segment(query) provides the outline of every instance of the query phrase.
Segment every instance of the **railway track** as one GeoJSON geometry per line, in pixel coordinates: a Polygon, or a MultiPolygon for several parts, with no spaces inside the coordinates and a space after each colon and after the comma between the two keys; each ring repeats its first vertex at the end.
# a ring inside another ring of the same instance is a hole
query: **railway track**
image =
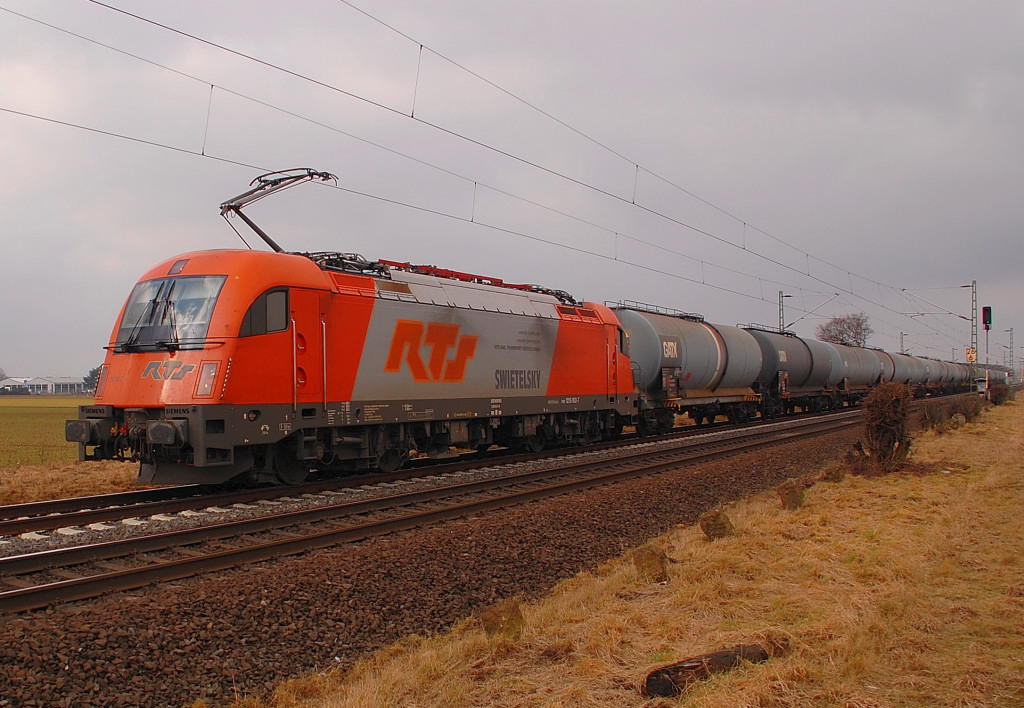
{"type": "MultiPolygon", "coordinates": [[[[472,453],[457,461],[445,462],[424,459],[393,473],[373,473],[315,481],[293,486],[280,486],[244,489],[223,489],[202,485],[186,485],[63,499],[0,506],[0,538],[70,528],[79,528],[127,519],[167,515],[214,506],[225,507],[273,500],[288,496],[319,493],[356,487],[409,480],[428,474],[442,475],[471,469],[490,463],[507,464],[558,457],[578,452],[578,448],[563,448],[534,453],[504,454],[499,458],[488,458],[486,454],[472,453]]],[[[715,427],[692,427],[647,440],[670,440],[708,432],[715,427]]],[[[588,450],[602,450],[635,443],[636,439],[591,445],[588,450]]]]}
{"type": "Polygon", "coordinates": [[[324,506],[201,527],[0,558],[0,579],[9,589],[0,591],[0,613],[14,613],[167,581],[411,529],[632,478],[678,468],[682,464],[705,461],[767,445],[789,442],[861,424],[859,409],[842,413],[711,433],[673,447],[654,449],[658,444],[644,443],[609,454],[587,453],[558,460],[544,468],[478,481],[441,484],[435,488],[359,501],[345,501],[324,506]]]}
{"type": "MultiPolygon", "coordinates": [[[[314,494],[360,486],[400,481],[424,475],[424,468],[415,466],[386,474],[369,474],[311,482],[293,486],[281,486],[246,489],[220,489],[199,485],[190,485],[0,506],[0,537],[72,527],[81,527],[126,519],[171,514],[213,506],[231,506],[271,500],[293,495],[314,494]]],[[[432,474],[443,474],[470,468],[481,463],[462,461],[430,468],[432,474]]]]}

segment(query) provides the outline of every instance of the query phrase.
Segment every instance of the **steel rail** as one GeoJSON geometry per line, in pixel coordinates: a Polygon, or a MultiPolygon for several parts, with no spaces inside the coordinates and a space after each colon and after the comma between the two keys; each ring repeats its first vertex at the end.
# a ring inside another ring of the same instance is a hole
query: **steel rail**
{"type": "Polygon", "coordinates": [[[97,495],[20,503],[0,506],[0,520],[9,520],[30,517],[41,517],[53,514],[73,512],[85,509],[113,506],[123,506],[145,502],[161,500],[199,494],[209,489],[203,485],[185,485],[97,495]]]}
{"type": "MultiPolygon", "coordinates": [[[[690,453],[686,446],[654,451],[647,450],[633,451],[615,459],[585,460],[554,468],[482,480],[442,485],[422,491],[391,495],[371,500],[344,502],[307,509],[177,531],[170,531],[138,537],[43,551],[0,558],[0,577],[40,571],[56,567],[63,567],[192,544],[255,533],[334,518],[340,514],[355,515],[434,500],[442,493],[450,496],[470,494],[513,484],[528,484],[540,479],[574,474],[599,466],[621,465],[651,457],[672,457],[676,463],[687,461],[690,453]]],[[[739,436],[754,439],[764,432],[749,430],[743,436],[733,431],[722,431],[721,437],[702,443],[706,448],[739,436]]],[[[819,421],[805,422],[804,427],[822,425],[819,421]]]]}
{"type": "MultiPolygon", "coordinates": [[[[828,420],[772,431],[761,430],[720,438],[675,456],[671,450],[659,451],[658,456],[670,458],[621,470],[624,463],[653,455],[650,451],[631,454],[622,459],[593,461],[569,465],[567,469],[602,469],[599,473],[582,478],[511,491],[488,499],[450,504],[441,509],[407,512],[397,519],[369,520],[351,527],[326,529],[304,536],[293,536],[242,548],[160,562],[142,567],[113,571],[86,577],[58,581],[39,586],[0,592],[0,612],[11,613],[44,607],[54,603],[85,599],[108,593],[138,588],[155,582],[179,579],[202,573],[275,558],[413,528],[640,476],[660,473],[688,462],[704,461],[772,444],[779,444],[820,434],[823,427],[832,432],[859,424],[859,420],[846,417],[841,420],[828,420]]],[[[337,519],[339,512],[348,516],[429,501],[440,502],[439,494],[463,496],[497,486],[517,486],[539,480],[542,475],[566,477],[566,469],[557,469],[400,495],[373,501],[342,504],[308,511],[306,520],[295,520],[296,515],[278,515],[294,517],[284,526],[292,526],[317,520],[337,519]]],[[[256,532],[249,525],[267,520],[250,520],[209,527],[227,535],[201,538],[190,543],[256,532]]],[[[5,572],[9,574],[18,566],[31,567],[31,558],[44,553],[6,559],[5,572]]],[[[170,539],[170,533],[135,540],[142,545],[148,542],[157,544],[147,550],[160,550],[159,543],[170,539]]],[[[141,552],[140,545],[105,557],[114,557],[141,552]]],[[[63,550],[70,559],[72,551],[86,553],[90,547],[63,550]]],[[[190,545],[180,536],[172,542],[175,547],[190,545]]],[[[52,551],[47,558],[52,563],[63,551],[52,551]]],[[[204,529],[197,529],[185,534],[203,533],[204,529]]]]}
{"type": "MultiPolygon", "coordinates": [[[[199,509],[213,505],[227,505],[274,499],[279,497],[417,478],[426,473],[437,475],[466,470],[492,463],[496,459],[477,454],[471,459],[437,464],[408,467],[394,472],[350,476],[316,481],[299,485],[223,491],[207,485],[188,485],[0,506],[0,536],[9,536],[139,517],[175,513],[188,509],[199,509]]],[[[641,440],[659,441],[746,428],[703,428],[690,428],[665,435],[643,439],[633,438],[588,446],[585,450],[601,450],[633,444],[641,440]]],[[[500,459],[505,464],[529,460],[548,459],[578,453],[582,448],[556,448],[536,453],[503,454],[500,459]]],[[[752,425],[778,425],[779,421],[768,421],[752,425]]]]}
{"type": "MultiPolygon", "coordinates": [[[[0,536],[9,536],[34,531],[44,531],[164,513],[174,513],[188,509],[199,509],[214,505],[229,505],[332,490],[410,479],[424,474],[424,470],[410,468],[386,474],[359,475],[318,481],[292,486],[277,486],[238,490],[220,491],[206,485],[191,485],[35,502],[0,507],[0,536]]],[[[471,462],[462,461],[429,469],[431,474],[440,474],[479,465],[479,461],[471,462]]]]}
{"type": "MultiPolygon", "coordinates": [[[[233,504],[292,495],[416,478],[429,469],[431,474],[442,474],[471,469],[496,458],[484,451],[467,454],[468,459],[439,463],[435,460],[414,460],[413,466],[385,474],[366,474],[326,479],[299,485],[228,491],[220,491],[210,485],[188,485],[0,506],[0,537],[35,531],[44,531],[128,518],[133,507],[139,516],[178,512],[186,508],[200,508],[214,504],[233,504]],[[201,505],[182,506],[174,501],[188,498],[206,502],[201,505]],[[154,506],[141,506],[149,502],[154,506]]],[[[643,438],[628,436],[620,440],[587,446],[586,450],[604,450],[645,441],[658,441],[689,437],[709,433],[779,424],[779,419],[756,419],[745,424],[696,426],[676,430],[664,435],[643,438]]],[[[502,453],[500,460],[509,464],[521,461],[553,458],[578,452],[581,448],[553,448],[537,453],[502,453]]],[[[834,416],[855,415],[862,409],[849,408],[823,415],[834,416]]],[[[914,411],[920,410],[920,401],[914,401],[914,411]]],[[[794,420],[786,416],[785,421],[794,420]]]]}

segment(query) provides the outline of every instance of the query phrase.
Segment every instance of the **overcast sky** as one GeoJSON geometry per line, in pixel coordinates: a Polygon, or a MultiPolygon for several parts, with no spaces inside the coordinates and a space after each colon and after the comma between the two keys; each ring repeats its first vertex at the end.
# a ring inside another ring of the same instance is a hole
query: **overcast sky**
{"type": "MultiPolygon", "coordinates": [[[[355,251],[369,258],[410,261],[562,289],[590,301],[638,301],[702,314],[711,322],[778,324],[778,291],[785,291],[786,325],[808,337],[825,318],[864,311],[875,330],[868,344],[913,353],[962,361],[970,336],[971,290],[959,287],[977,280],[978,304],[994,307],[988,360],[1002,363],[1015,327],[1017,353],[1024,356],[1024,279],[1024,3],[1009,2],[795,2],[379,0],[276,2],[0,0],[0,368],[19,376],[82,375],[101,361],[117,313],[138,276],[158,261],[190,250],[246,247],[217,210],[261,172],[307,166],[337,174],[337,185],[304,185],[252,205],[246,212],[288,251],[355,251]]],[[[266,247],[233,220],[253,248],[266,247]]]]}

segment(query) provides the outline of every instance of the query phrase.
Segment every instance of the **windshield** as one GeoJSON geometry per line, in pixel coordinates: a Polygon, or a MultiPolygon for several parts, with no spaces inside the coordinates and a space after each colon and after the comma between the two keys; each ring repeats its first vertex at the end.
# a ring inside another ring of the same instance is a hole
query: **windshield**
{"type": "Polygon", "coordinates": [[[214,305],[227,276],[186,276],[166,278],[137,283],[131,294],[115,340],[115,350],[122,352],[152,348],[181,349],[203,347],[214,305]]]}

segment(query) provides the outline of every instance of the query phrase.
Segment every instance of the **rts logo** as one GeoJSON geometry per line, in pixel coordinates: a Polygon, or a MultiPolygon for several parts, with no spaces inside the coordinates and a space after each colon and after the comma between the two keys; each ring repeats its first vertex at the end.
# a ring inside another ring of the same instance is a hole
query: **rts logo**
{"type": "Polygon", "coordinates": [[[464,379],[466,364],[475,354],[478,336],[459,336],[459,325],[431,322],[426,324],[418,321],[397,320],[384,369],[385,372],[394,373],[401,371],[403,359],[416,382],[445,382],[458,383],[464,379]],[[423,344],[430,350],[425,364],[421,352],[423,344]],[[454,354],[449,358],[449,351],[454,348],[454,354]]]}
{"type": "Polygon", "coordinates": [[[186,374],[195,369],[194,365],[170,361],[165,362],[151,361],[146,366],[140,378],[145,378],[149,377],[158,380],[181,380],[186,374]]]}

